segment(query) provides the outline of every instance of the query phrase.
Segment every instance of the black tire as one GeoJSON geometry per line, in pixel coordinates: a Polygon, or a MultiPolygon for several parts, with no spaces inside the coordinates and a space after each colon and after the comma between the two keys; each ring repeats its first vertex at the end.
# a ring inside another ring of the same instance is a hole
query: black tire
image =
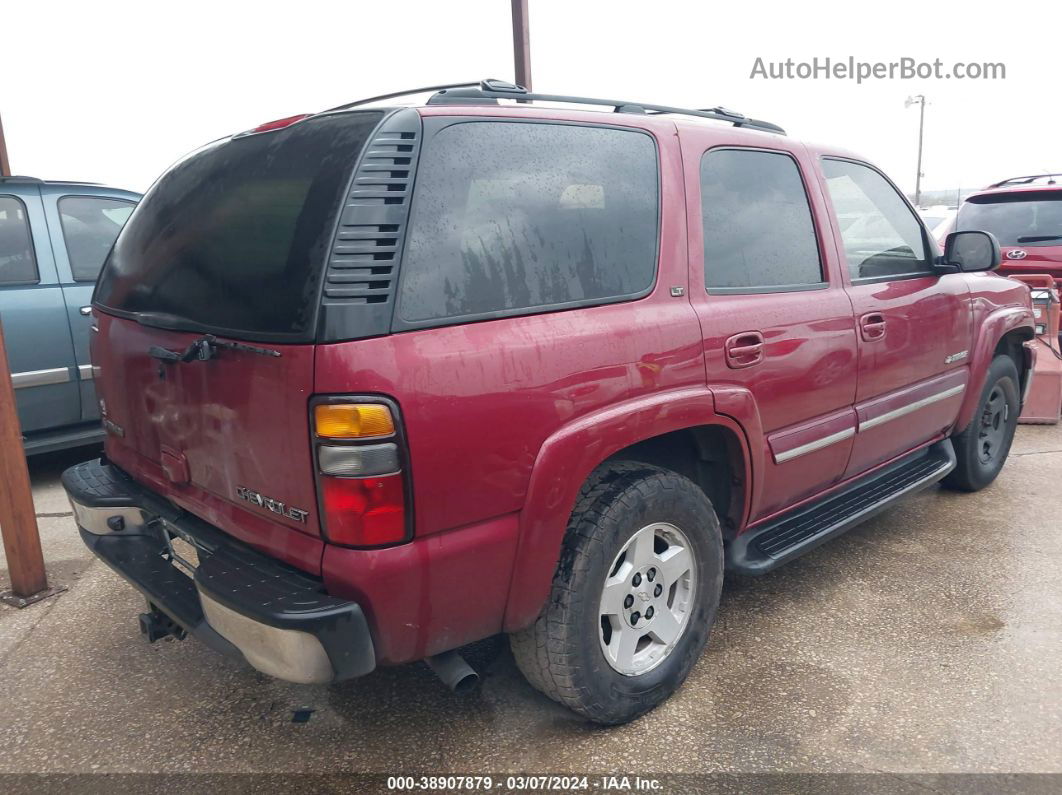
{"type": "Polygon", "coordinates": [[[534,625],[509,637],[516,663],[530,683],[544,694],[594,722],[609,725],[626,723],[662,703],[683,683],[704,648],[718,606],[723,576],[723,548],[718,519],[705,493],[690,480],[674,472],[641,463],[621,463],[598,472],[585,484],[568,526],[549,600],[534,625]],[[694,583],[682,631],[656,666],[638,675],[622,674],[607,660],[602,645],[603,624],[600,609],[603,587],[616,558],[638,531],[656,523],[666,523],[680,529],[689,545],[694,583]]]}
{"type": "Polygon", "coordinates": [[[970,492],[981,490],[993,482],[1003,467],[1010,450],[1020,412],[1019,379],[1017,368],[1013,359],[1005,355],[998,355],[991,363],[974,417],[963,431],[951,436],[957,458],[957,466],[943,481],[943,485],[953,489],[970,492]]]}

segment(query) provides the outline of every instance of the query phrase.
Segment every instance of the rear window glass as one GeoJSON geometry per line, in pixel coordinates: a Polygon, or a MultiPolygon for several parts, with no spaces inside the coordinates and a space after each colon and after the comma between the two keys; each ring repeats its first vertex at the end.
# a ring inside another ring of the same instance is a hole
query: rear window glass
{"type": "Polygon", "coordinates": [[[962,206],[957,219],[957,230],[978,230],[992,232],[1002,246],[1062,246],[1062,191],[1025,191],[1008,194],[1002,194],[971,198],[962,206]]]}
{"type": "Polygon", "coordinates": [[[651,136],[638,132],[599,127],[513,122],[468,122],[449,125],[433,137],[422,154],[412,211],[411,226],[402,265],[399,318],[408,323],[488,315],[521,314],[530,310],[608,302],[645,293],[654,282],[659,202],[656,148],[651,136]]]}
{"type": "Polygon", "coordinates": [[[134,202],[100,197],[61,197],[58,206],[63,234],[74,281],[95,281],[102,265],[116,238],[135,206],[134,202]]]}
{"type": "Polygon", "coordinates": [[[175,165],[149,189],[119,236],[100,278],[95,300],[105,308],[132,315],[149,324],[268,339],[310,339],[324,265],[345,190],[358,155],[382,114],[377,111],[319,117],[277,131],[236,137],[208,145],[175,165]]]}
{"type": "Polygon", "coordinates": [[[32,242],[30,228],[24,204],[19,199],[8,196],[0,196],[0,284],[32,283],[39,280],[32,242]]]}

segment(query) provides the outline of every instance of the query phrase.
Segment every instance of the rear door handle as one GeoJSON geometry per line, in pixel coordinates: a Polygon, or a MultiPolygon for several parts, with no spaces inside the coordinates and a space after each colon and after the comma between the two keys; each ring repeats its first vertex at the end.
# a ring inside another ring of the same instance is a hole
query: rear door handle
{"type": "Polygon", "coordinates": [[[860,330],[862,338],[866,341],[874,341],[879,340],[885,337],[887,328],[885,316],[880,313],[875,312],[865,314],[860,317],[860,330]]]}
{"type": "Polygon", "coordinates": [[[755,365],[764,360],[764,338],[761,332],[751,331],[734,335],[727,339],[724,345],[725,356],[728,367],[735,369],[741,369],[755,365]]]}
{"type": "Polygon", "coordinates": [[[85,316],[90,316],[92,312],[92,308],[90,304],[89,306],[84,306],[80,307],[79,311],[80,315],[85,316]]]}

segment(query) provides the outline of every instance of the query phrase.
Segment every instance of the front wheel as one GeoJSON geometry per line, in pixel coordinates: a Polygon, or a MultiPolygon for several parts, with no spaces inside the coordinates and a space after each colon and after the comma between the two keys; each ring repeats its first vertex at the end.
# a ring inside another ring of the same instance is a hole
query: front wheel
{"type": "Polygon", "coordinates": [[[722,544],[718,520],[704,492],[686,477],[660,468],[632,463],[606,470],[585,487],[568,528],[549,601],[534,625],[510,637],[517,664],[530,683],[547,695],[596,723],[617,724],[632,720],[667,699],[685,680],[705,645],[719,600],[723,569],[722,544]]]}
{"type": "Polygon", "coordinates": [[[1004,465],[1012,443],[1020,410],[1018,371],[1013,359],[1005,355],[995,356],[989,368],[979,404],[972,421],[963,431],[952,437],[957,459],[957,466],[943,481],[943,485],[962,491],[977,491],[992,483],[1004,465]]]}

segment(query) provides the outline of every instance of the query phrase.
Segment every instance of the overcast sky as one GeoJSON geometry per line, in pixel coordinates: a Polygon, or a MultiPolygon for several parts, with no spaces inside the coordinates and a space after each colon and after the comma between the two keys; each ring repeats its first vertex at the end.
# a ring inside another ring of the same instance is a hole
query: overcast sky
{"type": "MultiPolygon", "coordinates": [[[[975,187],[1012,175],[1062,169],[1060,78],[1056,46],[1062,3],[890,2],[717,3],[670,0],[617,1],[529,0],[534,89],[698,107],[721,105],[783,125],[795,137],[846,146],[875,161],[906,190],[914,190],[918,109],[903,107],[909,94],[927,95],[923,189],[975,187]],[[863,61],[929,60],[1004,63],[1007,79],[979,80],[768,80],[749,78],[755,62],[850,58],[863,61]]],[[[208,141],[277,118],[403,88],[492,77],[513,79],[509,0],[293,2],[133,2],[88,0],[52,2],[5,2],[0,7],[0,47],[6,67],[0,83],[0,108],[14,172],[45,178],[91,180],[143,191],[178,156],[208,141]]]]}

